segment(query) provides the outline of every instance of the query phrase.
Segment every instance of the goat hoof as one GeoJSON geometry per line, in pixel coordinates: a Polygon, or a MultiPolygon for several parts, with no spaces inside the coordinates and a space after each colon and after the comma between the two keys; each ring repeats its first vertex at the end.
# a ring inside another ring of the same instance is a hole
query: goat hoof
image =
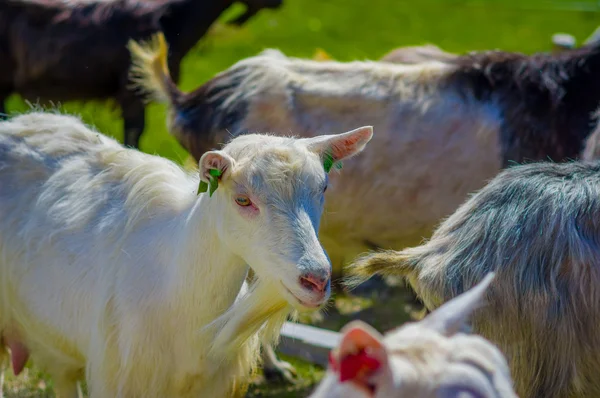
{"type": "Polygon", "coordinates": [[[262,369],[265,379],[269,382],[273,382],[295,384],[297,375],[295,368],[289,363],[284,361],[279,361],[272,367],[262,369]]]}

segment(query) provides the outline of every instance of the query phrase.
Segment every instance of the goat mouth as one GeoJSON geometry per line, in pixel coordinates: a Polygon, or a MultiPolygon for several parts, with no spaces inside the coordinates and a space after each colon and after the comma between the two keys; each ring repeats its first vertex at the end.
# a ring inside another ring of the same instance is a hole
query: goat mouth
{"type": "Polygon", "coordinates": [[[322,304],[314,304],[308,303],[305,301],[299,298],[281,281],[280,282],[286,291],[301,305],[308,308],[315,309],[319,308],[322,304]]]}

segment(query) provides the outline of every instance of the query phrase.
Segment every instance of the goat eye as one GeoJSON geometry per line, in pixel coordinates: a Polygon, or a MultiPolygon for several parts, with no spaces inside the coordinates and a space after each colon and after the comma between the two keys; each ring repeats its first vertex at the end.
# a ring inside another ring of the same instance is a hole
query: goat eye
{"type": "Polygon", "coordinates": [[[238,205],[243,206],[248,206],[252,204],[252,203],[248,197],[243,195],[239,195],[241,196],[237,196],[235,200],[238,205]]]}

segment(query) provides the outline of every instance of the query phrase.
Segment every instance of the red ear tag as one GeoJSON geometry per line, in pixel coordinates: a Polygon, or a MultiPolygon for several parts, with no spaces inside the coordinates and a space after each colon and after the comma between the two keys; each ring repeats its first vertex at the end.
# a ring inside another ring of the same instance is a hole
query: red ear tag
{"type": "Polygon", "coordinates": [[[381,362],[377,359],[371,356],[363,349],[358,353],[349,355],[340,360],[340,382],[344,382],[350,380],[354,380],[358,378],[362,378],[372,372],[376,370],[381,366],[381,362]]]}

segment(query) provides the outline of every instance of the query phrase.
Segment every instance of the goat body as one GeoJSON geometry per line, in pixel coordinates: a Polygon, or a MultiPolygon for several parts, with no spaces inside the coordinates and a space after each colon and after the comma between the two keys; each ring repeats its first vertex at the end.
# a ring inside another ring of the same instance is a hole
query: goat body
{"type": "Polygon", "coordinates": [[[127,0],[103,1],[79,4],[56,1],[41,2],[8,0],[0,4],[0,23],[3,43],[0,47],[2,57],[6,62],[2,62],[2,99],[17,91],[27,99],[60,100],[107,98],[116,94],[126,81],[129,58],[125,45],[129,37],[145,37],[159,29],[159,20],[165,8],[164,4],[153,2],[143,3],[127,0]]]}
{"type": "Polygon", "coordinates": [[[599,221],[600,163],[571,162],[560,164],[542,162],[512,167],[504,171],[464,204],[437,229],[429,241],[420,246],[397,252],[390,251],[370,254],[358,259],[350,272],[360,277],[366,277],[375,273],[405,276],[428,308],[432,309],[463,292],[490,272],[496,272],[496,279],[487,296],[488,306],[474,318],[474,330],[498,345],[508,358],[519,396],[523,398],[544,397],[555,398],[600,396],[600,381],[597,376],[600,369],[600,304],[599,221]]]}
{"type": "Polygon", "coordinates": [[[268,128],[272,131],[308,136],[317,131],[336,131],[367,122],[374,124],[378,132],[366,154],[344,164],[344,174],[332,175],[325,216],[319,235],[338,272],[344,262],[371,248],[401,248],[419,243],[423,237],[429,236],[440,219],[452,213],[472,191],[478,189],[510,163],[549,157],[557,161],[578,156],[594,121],[591,115],[600,99],[600,49],[592,47],[570,51],[558,55],[540,54],[534,56],[497,52],[458,56],[452,61],[404,65],[381,62],[322,62],[290,58],[273,49],[241,61],[191,93],[182,93],[169,78],[165,60],[166,48],[133,47],[136,82],[170,106],[169,129],[194,158],[230,137],[268,128]]]}
{"type": "Polygon", "coordinates": [[[219,15],[232,4],[232,0],[216,1],[181,0],[108,0],[63,2],[59,0],[2,0],[0,4],[0,57],[3,61],[0,66],[0,113],[5,113],[4,102],[9,95],[16,93],[33,102],[105,99],[114,98],[121,108],[124,121],[125,144],[137,147],[144,127],[144,103],[129,86],[128,77],[130,58],[126,45],[129,39],[144,39],[159,31],[163,31],[172,48],[169,58],[169,66],[173,71],[174,80],[178,79],[180,62],[185,55],[206,32],[219,15]]]}
{"type": "Polygon", "coordinates": [[[201,181],[208,182],[212,168],[220,172],[217,192],[197,195],[199,179],[168,160],[123,147],[108,137],[89,129],[74,117],[34,112],[0,123],[0,315],[1,345],[26,347],[37,365],[51,373],[58,396],[71,397],[78,395],[77,381],[85,377],[92,397],[222,397],[243,391],[244,381],[259,359],[259,332],[273,340],[292,309],[316,309],[329,298],[330,264],[317,238],[327,176],[322,164],[325,152],[337,162],[360,151],[372,135],[370,128],[307,140],[253,134],[235,139],[219,151],[207,152],[199,163],[201,181]],[[247,290],[244,284],[249,264],[259,279],[247,290]]]}

